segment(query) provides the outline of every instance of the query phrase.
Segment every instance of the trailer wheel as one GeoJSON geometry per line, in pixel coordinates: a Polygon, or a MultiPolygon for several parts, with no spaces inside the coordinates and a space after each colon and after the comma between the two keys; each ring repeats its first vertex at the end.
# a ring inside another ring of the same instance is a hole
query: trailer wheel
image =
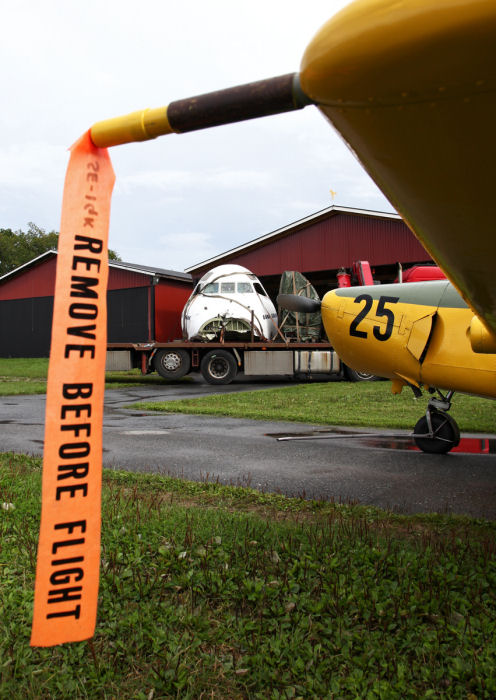
{"type": "Polygon", "coordinates": [[[203,358],[200,366],[202,375],[207,382],[214,385],[229,384],[233,380],[237,373],[237,365],[234,356],[229,352],[221,349],[219,350],[213,350],[207,353],[203,358]]]}
{"type": "Polygon", "coordinates": [[[178,379],[190,372],[191,362],[190,354],[186,351],[181,349],[162,349],[157,351],[153,359],[153,365],[155,370],[165,379],[178,379]]]}

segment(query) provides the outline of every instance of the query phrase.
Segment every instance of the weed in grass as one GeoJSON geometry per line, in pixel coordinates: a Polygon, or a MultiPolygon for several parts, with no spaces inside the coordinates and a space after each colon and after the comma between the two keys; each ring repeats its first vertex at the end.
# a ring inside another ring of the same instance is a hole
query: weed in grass
{"type": "Polygon", "coordinates": [[[48,698],[126,697],[139,698],[287,698],[296,697],[349,698],[443,698],[494,697],[496,693],[496,568],[495,523],[446,516],[406,517],[362,507],[313,502],[212,483],[196,483],[150,475],[104,472],[102,564],[98,626],[93,641],[45,649],[28,647],[34,567],[33,556],[39,518],[40,462],[20,456],[0,456],[0,502],[14,503],[15,509],[0,510],[0,602],[5,627],[0,639],[0,687],[5,697],[48,698]]]}

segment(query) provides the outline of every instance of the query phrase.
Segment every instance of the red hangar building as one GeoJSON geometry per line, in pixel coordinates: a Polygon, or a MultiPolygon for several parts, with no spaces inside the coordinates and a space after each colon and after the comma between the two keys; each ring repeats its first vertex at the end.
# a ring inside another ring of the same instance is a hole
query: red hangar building
{"type": "MultiPolygon", "coordinates": [[[[107,294],[107,338],[109,343],[144,343],[154,341],[165,342],[181,337],[180,314],[192,290],[192,277],[187,273],[110,260],[107,294]]],[[[48,357],[50,348],[57,251],[49,251],[0,277],[0,357],[48,357]]]]}
{"type": "Polygon", "coordinates": [[[299,271],[309,279],[321,297],[330,289],[337,287],[337,272],[342,268],[351,269],[353,262],[362,260],[370,263],[375,281],[385,283],[394,281],[398,275],[398,262],[403,268],[434,263],[431,258],[398,214],[373,211],[337,206],[332,206],[186,269],[193,277],[195,282],[209,270],[221,264],[238,264],[247,268],[259,277],[270,296],[275,299],[278,292],[280,275],[286,270],[299,271]]]}

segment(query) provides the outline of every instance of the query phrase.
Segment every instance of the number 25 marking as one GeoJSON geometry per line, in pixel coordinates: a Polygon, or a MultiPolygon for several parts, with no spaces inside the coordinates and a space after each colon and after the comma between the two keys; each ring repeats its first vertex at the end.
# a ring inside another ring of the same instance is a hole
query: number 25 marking
{"type": "MultiPolygon", "coordinates": [[[[399,298],[397,297],[381,296],[378,301],[376,315],[376,317],[382,317],[386,318],[386,327],[383,331],[380,325],[373,326],[373,334],[376,339],[380,341],[386,341],[391,337],[394,325],[394,315],[393,311],[385,306],[387,303],[394,304],[398,302],[399,298]]],[[[354,303],[360,303],[364,302],[364,305],[350,325],[349,335],[360,338],[368,338],[368,332],[358,329],[359,324],[363,321],[372,308],[373,300],[372,296],[367,294],[363,294],[358,296],[354,299],[354,303]]]]}

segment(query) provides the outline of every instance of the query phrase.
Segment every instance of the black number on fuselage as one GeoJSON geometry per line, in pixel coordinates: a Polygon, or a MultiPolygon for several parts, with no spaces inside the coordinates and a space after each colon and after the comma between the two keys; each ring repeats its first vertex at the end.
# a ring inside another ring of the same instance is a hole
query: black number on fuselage
{"type": "Polygon", "coordinates": [[[352,322],[350,326],[350,335],[356,337],[363,338],[367,338],[367,332],[365,331],[358,330],[358,326],[361,322],[366,316],[370,310],[372,306],[373,301],[371,295],[363,294],[358,296],[354,299],[354,303],[358,303],[365,302],[364,306],[352,322]]]}
{"type": "MultiPolygon", "coordinates": [[[[391,337],[394,325],[394,315],[393,311],[385,306],[387,304],[396,304],[400,298],[396,297],[381,296],[378,301],[376,317],[386,317],[386,327],[383,332],[380,325],[373,326],[373,334],[376,339],[380,341],[386,341],[391,337]]],[[[360,303],[365,302],[363,307],[357,315],[350,325],[350,336],[367,339],[368,335],[367,332],[358,329],[359,324],[363,321],[372,308],[373,300],[371,296],[367,294],[363,294],[358,296],[354,299],[354,303],[360,303]]]]}
{"type": "Polygon", "coordinates": [[[385,331],[382,331],[380,326],[374,326],[373,333],[375,338],[380,341],[387,341],[391,336],[394,325],[394,315],[392,310],[384,307],[386,303],[394,304],[398,302],[399,297],[380,296],[377,307],[376,316],[379,317],[383,316],[387,319],[385,331]]]}

